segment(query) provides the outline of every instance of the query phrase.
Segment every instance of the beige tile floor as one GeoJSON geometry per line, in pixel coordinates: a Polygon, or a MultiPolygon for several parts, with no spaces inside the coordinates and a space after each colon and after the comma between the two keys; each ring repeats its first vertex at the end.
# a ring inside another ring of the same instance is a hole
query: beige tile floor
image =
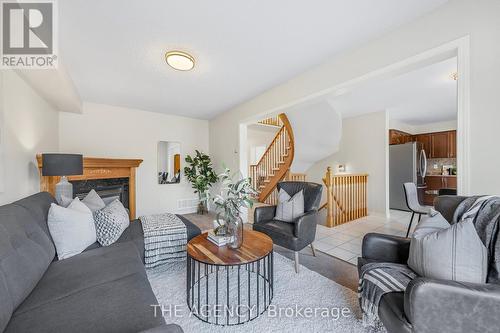
{"type": "MultiPolygon", "coordinates": [[[[315,248],[320,251],[338,258],[353,264],[357,264],[357,257],[361,256],[361,246],[364,235],[371,232],[375,232],[400,236],[405,236],[411,214],[407,212],[391,210],[389,218],[379,215],[371,215],[333,228],[329,228],[322,225],[318,225],[316,233],[316,238],[314,242],[315,248]]],[[[412,231],[416,223],[416,217],[412,226],[412,231]]]]}

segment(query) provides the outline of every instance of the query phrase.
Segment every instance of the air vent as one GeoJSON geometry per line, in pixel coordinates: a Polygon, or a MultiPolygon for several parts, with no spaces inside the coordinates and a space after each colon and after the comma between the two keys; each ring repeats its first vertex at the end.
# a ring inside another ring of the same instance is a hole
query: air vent
{"type": "Polygon", "coordinates": [[[197,207],[198,203],[198,199],[180,199],[182,200],[178,200],[178,205],[177,203],[179,213],[189,213],[196,212],[197,207]]]}

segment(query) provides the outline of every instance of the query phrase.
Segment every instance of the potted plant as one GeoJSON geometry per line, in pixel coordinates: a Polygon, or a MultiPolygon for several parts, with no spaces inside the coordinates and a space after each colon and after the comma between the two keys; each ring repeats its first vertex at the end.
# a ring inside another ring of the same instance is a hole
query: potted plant
{"type": "Polygon", "coordinates": [[[199,202],[197,210],[197,214],[203,214],[208,211],[207,206],[208,194],[208,190],[212,185],[218,181],[218,178],[212,167],[211,159],[208,155],[196,150],[194,158],[187,154],[185,160],[187,165],[184,169],[184,174],[195,190],[194,193],[198,193],[199,198],[199,202]]]}
{"type": "Polygon", "coordinates": [[[253,204],[252,197],[258,193],[252,188],[250,178],[244,178],[234,182],[229,169],[225,167],[225,171],[218,176],[222,183],[221,195],[216,195],[213,201],[216,206],[217,212],[217,218],[216,218],[220,228],[225,228],[227,233],[231,236],[232,240],[228,245],[232,248],[239,248],[243,241],[243,222],[240,216],[242,207],[252,208],[253,204]],[[221,222],[221,215],[223,220],[221,222]]]}

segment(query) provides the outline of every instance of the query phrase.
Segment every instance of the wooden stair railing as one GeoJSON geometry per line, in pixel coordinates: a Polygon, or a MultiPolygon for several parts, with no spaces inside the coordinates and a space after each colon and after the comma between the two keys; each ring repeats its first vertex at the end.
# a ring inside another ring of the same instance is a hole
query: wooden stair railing
{"type": "Polygon", "coordinates": [[[283,124],[280,118],[280,115],[277,116],[269,118],[267,118],[258,122],[260,124],[272,126],[279,127],[283,126],[283,124]]]}
{"type": "Polygon", "coordinates": [[[275,189],[278,182],[284,179],[290,169],[294,156],[294,140],[292,128],[285,114],[278,115],[281,124],[280,128],[258,163],[250,166],[250,175],[252,182],[252,186],[259,192],[258,199],[259,202],[265,202],[275,189]]]}
{"type": "Polygon", "coordinates": [[[327,189],[327,202],[320,207],[320,209],[327,209],[326,227],[331,227],[339,225],[362,217],[367,216],[367,188],[368,174],[344,174],[334,175],[329,166],[323,181],[327,189]]]}

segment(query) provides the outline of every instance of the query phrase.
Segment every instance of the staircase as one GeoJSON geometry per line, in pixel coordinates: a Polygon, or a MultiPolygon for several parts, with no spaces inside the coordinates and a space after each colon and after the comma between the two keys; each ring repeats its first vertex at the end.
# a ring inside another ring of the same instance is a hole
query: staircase
{"type": "MultiPolygon", "coordinates": [[[[257,164],[250,166],[249,174],[252,181],[252,185],[258,192],[258,201],[263,203],[272,204],[276,204],[276,186],[278,182],[291,176],[290,170],[294,157],[294,139],[293,132],[289,120],[285,114],[281,114],[277,117],[264,120],[261,123],[280,127],[274,138],[257,164]]],[[[300,175],[293,175],[295,179],[300,178],[300,175]]]]}

